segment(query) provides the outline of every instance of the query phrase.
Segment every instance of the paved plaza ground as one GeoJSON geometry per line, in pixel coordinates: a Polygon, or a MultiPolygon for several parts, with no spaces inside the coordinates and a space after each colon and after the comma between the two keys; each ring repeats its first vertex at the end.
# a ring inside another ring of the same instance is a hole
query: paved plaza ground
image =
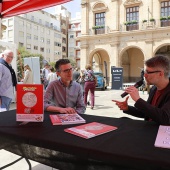
{"type": "MultiPolygon", "coordinates": [[[[93,110],[90,109],[90,106],[88,106],[85,114],[101,116],[104,116],[117,118],[126,116],[131,118],[134,119],[138,119],[132,116],[129,116],[123,113],[119,109],[115,104],[116,103],[112,102],[113,99],[122,101],[125,99],[122,99],[120,95],[124,92],[121,90],[112,90],[108,88],[108,89],[104,91],[96,90],[95,93],[95,106],[93,110]]],[[[0,167],[4,166],[4,165],[9,163],[19,158],[20,157],[16,155],[1,149],[0,152],[0,167]]],[[[5,169],[6,170],[29,170],[27,162],[24,159],[5,169]]],[[[32,169],[33,170],[57,170],[54,168],[52,168],[44,165],[37,162],[31,161],[32,169]]],[[[140,91],[140,97],[147,101],[148,95],[146,91],[143,95],[143,93],[144,92],[140,91]]],[[[130,105],[134,105],[133,99],[129,98],[128,102],[130,105]]],[[[16,109],[16,105],[14,102],[11,106],[11,109],[16,109]]]]}

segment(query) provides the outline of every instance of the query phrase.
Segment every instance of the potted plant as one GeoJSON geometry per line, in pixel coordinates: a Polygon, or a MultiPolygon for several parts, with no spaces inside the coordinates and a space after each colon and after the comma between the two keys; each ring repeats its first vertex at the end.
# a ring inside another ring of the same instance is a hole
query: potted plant
{"type": "Polygon", "coordinates": [[[156,19],[152,18],[151,17],[150,22],[154,22],[155,20],[156,19]]]}
{"type": "Polygon", "coordinates": [[[136,20],[132,20],[131,23],[133,24],[137,24],[139,22],[136,20]]]}
{"type": "Polygon", "coordinates": [[[144,23],[148,21],[146,20],[145,18],[142,22],[144,23]]]}
{"type": "Polygon", "coordinates": [[[131,25],[133,23],[131,21],[127,21],[123,24],[126,25],[131,25]]]}
{"type": "Polygon", "coordinates": [[[167,17],[163,16],[159,19],[162,21],[163,20],[167,20],[167,17]]]}
{"type": "Polygon", "coordinates": [[[170,20],[170,16],[168,16],[167,19],[170,20]]]}
{"type": "Polygon", "coordinates": [[[103,25],[97,25],[99,26],[93,26],[92,29],[98,29],[106,27],[103,25]]]}

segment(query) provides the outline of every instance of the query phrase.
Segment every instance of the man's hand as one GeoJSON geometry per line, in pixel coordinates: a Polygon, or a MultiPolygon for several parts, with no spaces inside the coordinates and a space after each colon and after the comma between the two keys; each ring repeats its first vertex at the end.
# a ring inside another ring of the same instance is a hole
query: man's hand
{"type": "Polygon", "coordinates": [[[121,109],[119,110],[127,111],[128,109],[128,103],[127,102],[129,97],[130,96],[126,97],[125,101],[121,102],[116,100],[111,100],[116,103],[116,105],[121,109]]]}
{"type": "Polygon", "coordinates": [[[70,107],[66,108],[60,108],[59,112],[62,113],[71,114],[75,114],[76,113],[75,109],[74,109],[70,107]]]}
{"type": "Polygon", "coordinates": [[[135,102],[140,98],[139,93],[137,88],[133,86],[128,87],[125,91],[125,92],[129,93],[131,97],[135,102]]]}

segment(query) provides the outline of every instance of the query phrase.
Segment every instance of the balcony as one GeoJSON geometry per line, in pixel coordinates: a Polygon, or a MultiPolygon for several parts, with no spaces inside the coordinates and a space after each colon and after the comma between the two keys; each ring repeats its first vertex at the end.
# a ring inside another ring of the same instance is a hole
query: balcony
{"type": "Polygon", "coordinates": [[[126,31],[138,30],[139,28],[139,24],[138,23],[136,24],[126,25],[126,31]]]}
{"type": "Polygon", "coordinates": [[[160,20],[161,27],[165,27],[170,26],[170,20],[168,19],[164,20],[160,20]]]}
{"type": "Polygon", "coordinates": [[[92,32],[89,34],[95,34],[96,35],[101,34],[105,34],[109,32],[109,27],[107,26],[95,26],[91,28],[93,29],[89,30],[92,32]]]}
{"type": "Polygon", "coordinates": [[[118,30],[123,31],[130,31],[139,30],[143,30],[155,28],[161,27],[160,24],[160,20],[156,20],[150,21],[144,20],[141,22],[131,23],[127,23],[127,22],[123,24],[120,24],[120,29],[118,30]]]}

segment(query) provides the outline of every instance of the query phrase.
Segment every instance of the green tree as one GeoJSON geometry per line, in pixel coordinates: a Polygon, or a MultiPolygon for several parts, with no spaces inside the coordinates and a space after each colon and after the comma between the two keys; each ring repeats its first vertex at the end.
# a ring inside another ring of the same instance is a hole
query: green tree
{"type": "Polygon", "coordinates": [[[73,68],[74,67],[75,69],[76,65],[76,61],[74,61],[74,60],[69,58],[70,62],[73,68]]]}
{"type": "Polygon", "coordinates": [[[51,62],[48,64],[54,68],[55,71],[55,63],[57,62],[51,62]]]}
{"type": "Polygon", "coordinates": [[[24,64],[24,58],[35,57],[39,57],[40,59],[40,68],[42,68],[43,64],[43,62],[42,62],[44,58],[41,54],[35,54],[31,53],[24,48],[26,47],[20,47],[18,48],[17,63],[17,72],[18,70],[17,74],[18,80],[19,81],[23,78],[24,64]]]}

